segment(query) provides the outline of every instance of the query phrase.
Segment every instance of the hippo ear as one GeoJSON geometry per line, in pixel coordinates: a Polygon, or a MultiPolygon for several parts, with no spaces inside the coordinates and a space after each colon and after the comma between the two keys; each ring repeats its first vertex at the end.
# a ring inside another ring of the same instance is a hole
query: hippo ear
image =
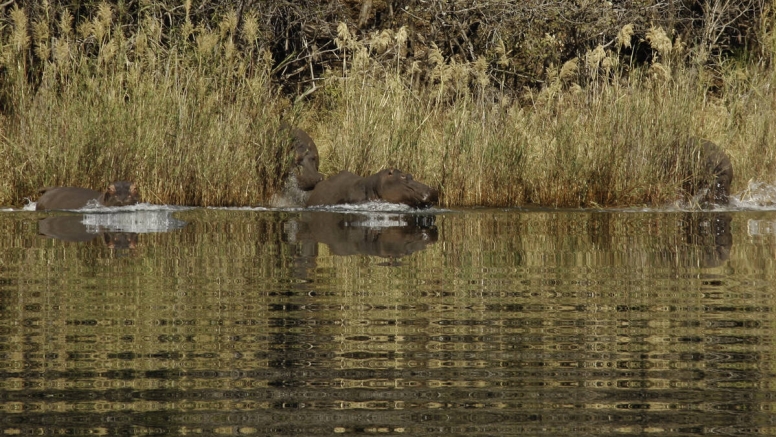
{"type": "Polygon", "coordinates": [[[392,176],[395,170],[394,168],[390,168],[388,171],[388,175],[391,176],[392,176]]]}
{"type": "Polygon", "coordinates": [[[107,192],[107,193],[111,195],[115,195],[116,191],[116,189],[115,184],[112,184],[108,187],[107,192]]]}
{"type": "Polygon", "coordinates": [[[129,188],[131,196],[132,195],[137,195],[138,192],[137,187],[135,183],[132,183],[129,188]]]}

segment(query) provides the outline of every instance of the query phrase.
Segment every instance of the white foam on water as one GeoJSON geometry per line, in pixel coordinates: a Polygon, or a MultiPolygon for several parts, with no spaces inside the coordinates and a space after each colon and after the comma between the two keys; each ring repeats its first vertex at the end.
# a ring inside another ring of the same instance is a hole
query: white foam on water
{"type": "Polygon", "coordinates": [[[150,210],[139,210],[111,213],[89,214],[84,214],[82,222],[89,233],[113,232],[148,233],[167,232],[185,227],[186,222],[172,217],[173,210],[168,209],[150,210]]]}
{"type": "Polygon", "coordinates": [[[274,194],[270,199],[269,204],[272,208],[284,210],[300,208],[303,208],[312,191],[306,191],[299,189],[295,174],[291,173],[284,183],[280,191],[274,194]]]}
{"type": "Polygon", "coordinates": [[[266,211],[285,210],[289,210],[284,208],[272,208],[257,206],[253,207],[208,207],[205,209],[215,210],[238,211],[255,211],[262,212],[266,211]]]}
{"type": "Polygon", "coordinates": [[[384,213],[380,212],[376,213],[371,212],[362,215],[363,220],[361,219],[347,222],[347,226],[354,227],[363,227],[371,229],[381,229],[385,228],[407,226],[408,224],[407,220],[401,215],[384,213]]]}
{"type": "Polygon", "coordinates": [[[372,201],[358,204],[345,204],[337,205],[317,206],[310,209],[318,210],[340,212],[409,212],[418,210],[407,205],[378,201],[372,201]]]}
{"type": "Polygon", "coordinates": [[[776,185],[750,180],[746,189],[732,197],[731,201],[737,208],[747,210],[761,210],[765,211],[776,210],[776,185]]]}
{"type": "Polygon", "coordinates": [[[776,221],[766,220],[762,220],[749,219],[747,222],[747,232],[749,236],[755,236],[776,235],[776,221]]]}

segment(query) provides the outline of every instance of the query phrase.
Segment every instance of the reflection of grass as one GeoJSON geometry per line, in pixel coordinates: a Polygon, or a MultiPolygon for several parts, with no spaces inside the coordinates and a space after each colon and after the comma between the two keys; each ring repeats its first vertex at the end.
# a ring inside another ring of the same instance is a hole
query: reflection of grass
{"type": "MultiPolygon", "coordinates": [[[[718,266],[697,267],[706,247],[714,247],[714,236],[702,227],[687,227],[693,234],[684,233],[691,216],[673,213],[643,214],[478,211],[436,217],[443,240],[400,260],[401,267],[383,266],[384,258],[330,255],[324,245],[319,245],[319,257],[313,261],[294,256],[294,245],[283,241],[285,222],[294,215],[222,211],[195,211],[178,216],[190,224],[179,232],[140,235],[137,250],[112,252],[99,241],[84,244],[68,243],[37,236],[29,223],[12,214],[0,215],[2,283],[0,302],[5,320],[40,317],[49,323],[4,325],[15,332],[26,329],[49,329],[70,334],[109,332],[109,336],[134,335],[134,342],[112,344],[117,350],[142,353],[193,348],[192,342],[219,343],[240,332],[245,349],[260,350],[274,319],[289,319],[287,329],[334,334],[419,329],[402,323],[360,324],[376,310],[382,320],[442,317],[445,306],[479,317],[490,313],[481,308],[503,305],[559,305],[558,299],[571,306],[595,304],[612,309],[629,296],[671,302],[678,293],[704,286],[701,278],[727,272],[733,276],[759,274],[765,285],[772,283],[773,270],[752,267],[773,259],[772,235],[758,236],[760,243],[750,245],[745,214],[733,222],[731,255],[718,266]],[[158,344],[160,334],[194,339],[158,344]],[[296,319],[328,321],[312,327],[293,324],[296,319]],[[116,320],[133,322],[118,326],[116,320]]],[[[72,347],[61,337],[61,343],[50,347],[72,347]]],[[[718,291],[736,291],[722,285],[718,291]]]]}
{"type": "MultiPolygon", "coordinates": [[[[50,380],[60,372],[97,371],[98,390],[125,382],[106,371],[131,371],[135,391],[193,383],[196,370],[225,370],[207,379],[212,383],[234,384],[233,370],[272,369],[272,363],[297,360],[321,368],[382,367],[438,367],[437,348],[483,348],[491,357],[514,353],[516,335],[550,349],[569,341],[567,334],[590,334],[583,343],[611,348],[620,346],[624,328],[655,336],[675,332],[677,320],[688,318],[699,338],[709,332],[705,321],[724,317],[753,322],[749,327],[729,327],[737,333],[756,328],[770,316],[764,311],[755,311],[769,295],[775,269],[763,267],[774,263],[773,235],[747,236],[746,214],[735,216],[730,259],[713,268],[695,267],[704,244],[713,244],[714,236],[688,238],[679,222],[685,218],[678,213],[646,214],[474,211],[437,216],[441,241],[400,260],[400,266],[385,266],[383,258],[333,255],[321,244],[317,260],[301,259],[283,236],[295,214],[197,210],[178,214],[189,225],[181,231],[140,235],[137,250],[111,252],[98,241],[81,245],[38,237],[29,222],[15,214],[0,215],[0,268],[0,328],[4,370],[34,381],[43,377],[29,369],[44,371],[50,380]],[[628,306],[650,323],[626,327],[628,306]],[[742,288],[738,285],[756,277],[760,285],[742,288]],[[170,370],[170,379],[146,370],[170,370]]],[[[655,353],[677,347],[677,342],[658,342],[655,353]]],[[[251,388],[263,383],[266,373],[250,377],[251,388]]]]}
{"type": "MultiPolygon", "coordinates": [[[[444,205],[510,205],[528,203],[563,206],[619,205],[666,202],[677,197],[693,166],[686,140],[695,135],[716,141],[730,152],[736,171],[735,190],[751,179],[770,181],[776,166],[770,123],[775,114],[772,70],[752,64],[722,66],[713,74],[708,68],[685,65],[682,44],[672,43],[659,28],[646,34],[656,59],[647,69],[619,65],[616,49],[597,48],[583,57],[548,69],[542,90],[528,90],[514,102],[490,83],[485,62],[460,63],[445,59],[432,48],[428,64],[404,72],[406,30],[384,33],[375,41],[358,40],[344,25],[339,27],[338,54],[345,60],[343,70],[322,80],[310,103],[294,109],[320,146],[323,170],[330,174],[343,169],[365,174],[392,164],[441,189],[444,205]],[[387,68],[376,60],[380,53],[394,53],[397,68],[387,68]]],[[[112,180],[131,179],[137,181],[147,202],[197,205],[242,205],[266,202],[279,185],[289,159],[274,132],[285,105],[269,82],[271,63],[258,40],[255,20],[248,16],[241,30],[233,14],[227,14],[216,31],[186,23],[182,28],[168,28],[149,14],[130,36],[104,3],[90,19],[73,27],[73,17],[64,13],[57,21],[28,23],[25,14],[14,9],[9,25],[0,34],[0,161],[6,170],[0,179],[0,204],[18,204],[46,185],[76,185],[100,188],[112,180]]]]}

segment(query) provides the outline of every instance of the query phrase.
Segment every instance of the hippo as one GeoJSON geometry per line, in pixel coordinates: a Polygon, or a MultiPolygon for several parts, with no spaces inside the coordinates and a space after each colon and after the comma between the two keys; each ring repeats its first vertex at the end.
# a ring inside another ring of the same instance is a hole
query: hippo
{"type": "Polygon", "coordinates": [[[36,201],[36,210],[69,209],[78,209],[87,205],[90,201],[94,201],[99,205],[111,207],[133,205],[139,202],[139,194],[135,183],[124,181],[118,181],[113,183],[103,192],[77,187],[50,187],[44,188],[39,191],[43,195],[36,201]]]}
{"type": "Polygon", "coordinates": [[[733,168],[729,157],[723,149],[714,143],[707,140],[693,138],[691,140],[691,147],[697,151],[699,159],[700,176],[696,178],[694,184],[690,188],[690,192],[694,195],[700,193],[704,193],[700,203],[705,206],[711,204],[726,205],[729,203],[729,197],[730,189],[733,177],[733,168]]]}
{"type": "Polygon", "coordinates": [[[291,126],[284,121],[280,126],[281,132],[290,133],[292,139],[291,143],[294,151],[294,160],[295,166],[293,173],[296,180],[297,186],[300,190],[307,191],[312,190],[318,183],[324,179],[324,175],[319,172],[319,157],[318,150],[313,139],[306,132],[301,129],[291,126]]]}
{"type": "Polygon", "coordinates": [[[412,175],[389,167],[365,178],[346,171],[345,170],[317,184],[307,201],[305,206],[316,206],[346,204],[355,204],[373,201],[383,201],[391,203],[405,204],[412,207],[421,208],[429,207],[438,201],[438,191],[420,182],[413,180],[412,175]]]}

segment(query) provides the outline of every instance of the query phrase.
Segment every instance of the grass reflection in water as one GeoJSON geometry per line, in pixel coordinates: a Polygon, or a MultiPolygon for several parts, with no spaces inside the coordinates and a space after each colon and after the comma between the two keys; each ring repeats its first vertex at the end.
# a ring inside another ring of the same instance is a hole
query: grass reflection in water
{"type": "Polygon", "coordinates": [[[58,214],[12,213],[0,215],[3,248],[0,275],[0,427],[7,433],[58,432],[294,435],[396,433],[413,435],[464,434],[601,435],[653,433],[668,435],[714,433],[745,434],[770,433],[771,313],[775,216],[769,212],[644,213],[480,210],[373,213],[194,209],[172,214],[183,225],[147,233],[137,228],[134,246],[110,246],[98,239],[78,243],[36,234],[53,234],[44,222],[58,214]]]}

